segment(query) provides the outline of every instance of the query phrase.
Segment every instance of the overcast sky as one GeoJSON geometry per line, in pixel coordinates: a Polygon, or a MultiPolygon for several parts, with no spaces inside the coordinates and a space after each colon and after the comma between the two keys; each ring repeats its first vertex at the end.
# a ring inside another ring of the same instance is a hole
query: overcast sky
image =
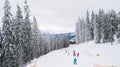
{"type": "MultiPolygon", "coordinates": [[[[99,8],[101,8],[105,10],[106,11],[113,9],[117,11],[117,13],[120,9],[120,0],[28,0],[28,4],[30,8],[31,12],[31,16],[34,16],[35,15],[37,19],[39,28],[43,31],[47,31],[51,33],[58,33],[62,32],[60,33],[67,32],[74,32],[75,30],[75,23],[77,22],[75,22],[78,17],[78,16],[83,17],[87,16],[86,15],[86,10],[88,9],[91,13],[92,9],[94,12],[97,12],[99,8]]],[[[13,15],[15,15],[16,9],[16,5],[19,4],[23,9],[24,4],[24,0],[9,0],[12,7],[11,13],[12,11],[13,15]]],[[[3,15],[3,11],[4,1],[6,0],[0,0],[0,23],[1,25],[1,20],[3,15]]]]}

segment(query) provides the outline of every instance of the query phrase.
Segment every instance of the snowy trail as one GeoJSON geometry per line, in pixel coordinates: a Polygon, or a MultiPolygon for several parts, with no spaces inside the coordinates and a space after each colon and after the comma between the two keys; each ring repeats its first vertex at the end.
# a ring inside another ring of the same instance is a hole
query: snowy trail
{"type": "MultiPolygon", "coordinates": [[[[77,63],[78,61],[77,65],[74,65],[73,62],[74,57],[73,56],[73,50],[74,50],[76,49],[71,49],[71,47],[67,48],[68,51],[69,49],[70,54],[69,52],[69,56],[66,52],[66,49],[65,49],[55,51],[51,52],[48,54],[44,56],[43,56],[40,58],[36,60],[35,59],[33,63],[37,66],[36,67],[42,66],[43,67],[57,67],[55,66],[60,67],[66,67],[64,66],[69,67],[77,67],[81,66],[88,67],[92,67],[92,65],[91,61],[87,61],[90,60],[92,60],[91,56],[89,56],[89,53],[84,51],[82,52],[81,50],[76,50],[76,52],[80,51],[79,52],[81,51],[80,56],[81,57],[77,57],[77,61],[78,59],[77,63]],[[87,60],[85,60],[86,57],[87,60]]],[[[30,67],[29,64],[28,67],[30,67]]]]}
{"type": "MultiPolygon", "coordinates": [[[[104,65],[105,66],[109,66],[113,65],[116,66],[120,66],[120,52],[118,54],[118,50],[119,52],[120,50],[120,45],[114,45],[112,46],[108,44],[100,44],[98,45],[97,43],[97,45],[92,42],[88,43],[85,43],[77,45],[71,45],[67,48],[54,51],[51,52],[46,55],[43,56],[37,59],[32,61],[34,63],[31,63],[37,65],[34,67],[57,67],[55,66],[60,67],[93,67],[94,64],[104,65]],[[80,53],[80,55],[81,56],[77,57],[77,65],[74,65],[73,62],[74,57],[73,56],[73,50],[75,50],[75,51],[80,53]],[[100,56],[96,56],[97,53],[101,55],[100,56]],[[67,49],[67,54],[66,52],[67,49]]],[[[31,64],[29,64],[25,67],[31,67],[31,64]]]]}

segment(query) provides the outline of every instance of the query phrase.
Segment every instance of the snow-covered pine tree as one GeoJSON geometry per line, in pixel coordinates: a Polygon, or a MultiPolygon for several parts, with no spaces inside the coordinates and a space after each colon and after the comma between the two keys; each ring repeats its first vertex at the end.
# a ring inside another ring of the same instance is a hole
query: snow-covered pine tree
{"type": "Polygon", "coordinates": [[[85,31],[86,33],[86,29],[85,26],[86,28],[84,18],[80,19],[79,20],[79,26],[78,24],[79,28],[78,31],[79,29],[79,34],[78,32],[79,36],[79,43],[81,43],[85,42],[85,38],[86,34],[85,31]]]}
{"type": "Polygon", "coordinates": [[[82,39],[82,33],[81,29],[82,29],[81,25],[82,25],[81,19],[82,18],[78,17],[78,22],[77,20],[78,24],[78,30],[77,28],[78,32],[78,36],[77,34],[78,38],[78,44],[82,42],[81,37],[82,39]]]}
{"type": "Polygon", "coordinates": [[[61,44],[60,46],[61,42],[61,35],[58,39],[58,48],[59,50],[62,46],[61,44]]]}
{"type": "Polygon", "coordinates": [[[76,44],[79,44],[79,17],[76,23],[75,30],[75,36],[76,44]]]}
{"type": "Polygon", "coordinates": [[[22,28],[23,20],[23,18],[21,9],[19,5],[17,5],[17,10],[14,23],[13,25],[13,29],[15,37],[16,37],[15,42],[16,48],[15,49],[16,53],[15,51],[16,65],[16,67],[20,66],[21,67],[23,66],[23,43],[24,45],[23,41],[23,37],[22,39],[23,33],[22,35],[23,29],[22,31],[23,26],[22,28]]]}
{"type": "Polygon", "coordinates": [[[101,31],[101,35],[102,43],[104,43],[108,42],[109,34],[110,30],[110,26],[109,19],[110,21],[109,16],[109,14],[107,14],[101,19],[104,19],[103,23],[101,27],[102,28],[101,31]]]}
{"type": "Polygon", "coordinates": [[[47,38],[43,40],[46,40],[47,46],[47,53],[51,51],[50,48],[51,50],[51,46],[50,35],[48,32],[46,37],[47,38]]]}
{"type": "Polygon", "coordinates": [[[108,35],[109,27],[109,23],[108,19],[109,21],[109,16],[107,14],[106,16],[103,10],[99,9],[99,20],[100,26],[100,30],[101,34],[100,32],[101,36],[101,41],[104,43],[108,42],[108,38],[109,34],[108,35]]]}
{"type": "Polygon", "coordinates": [[[81,21],[82,23],[81,27],[82,26],[81,32],[82,30],[82,42],[85,42],[85,35],[86,37],[85,32],[86,34],[85,27],[85,21],[83,17],[81,21]]]}
{"type": "Polygon", "coordinates": [[[41,43],[42,45],[41,49],[43,55],[44,54],[48,53],[49,49],[48,48],[48,33],[43,33],[41,39],[42,37],[41,41],[42,39],[41,43]]]}
{"type": "Polygon", "coordinates": [[[38,45],[38,51],[39,53],[37,57],[41,56],[41,55],[43,55],[43,53],[44,51],[43,50],[44,49],[44,45],[42,45],[42,35],[41,35],[41,31],[39,29],[38,34],[39,36],[38,36],[38,43],[39,45],[38,45]],[[42,51],[43,51],[43,52],[42,51]]]}
{"type": "Polygon", "coordinates": [[[54,49],[57,50],[58,48],[58,38],[56,37],[54,37],[54,49]]]}
{"type": "Polygon", "coordinates": [[[120,24],[118,24],[118,28],[117,35],[118,42],[120,43],[120,24]]]}
{"type": "Polygon", "coordinates": [[[33,59],[32,52],[32,48],[33,50],[32,45],[33,47],[32,40],[32,31],[30,17],[30,11],[29,7],[27,3],[27,0],[25,0],[24,12],[25,18],[24,16],[23,30],[23,38],[24,36],[23,40],[24,38],[23,43],[24,43],[23,50],[24,54],[23,57],[24,63],[30,62],[31,59],[33,59]]]}
{"type": "Polygon", "coordinates": [[[16,48],[15,43],[15,36],[14,36],[12,31],[12,27],[11,27],[13,23],[12,19],[12,15],[10,11],[11,7],[9,1],[7,0],[5,0],[4,13],[4,15],[2,20],[3,26],[2,24],[3,36],[2,46],[1,61],[1,67],[15,67],[16,63],[15,60],[16,60],[14,56],[15,54],[15,50],[14,49],[16,48]]]}
{"type": "Polygon", "coordinates": [[[89,16],[89,12],[87,10],[87,14],[86,19],[85,21],[83,17],[82,19],[79,17],[76,24],[75,33],[76,42],[77,44],[88,41],[92,40],[92,37],[94,35],[92,29],[94,28],[92,28],[93,24],[90,23],[89,16]],[[92,31],[92,32],[91,33],[91,31],[92,31]],[[92,34],[93,34],[93,35],[92,35],[92,34]]]}
{"type": "Polygon", "coordinates": [[[116,34],[119,44],[120,42],[120,11],[118,14],[118,19],[117,17],[118,23],[118,28],[116,34]]]}
{"type": "MultiPolygon", "coordinates": [[[[64,40],[62,40],[63,44],[63,48],[69,47],[70,41],[69,43],[69,39],[65,36],[64,35],[62,39],[64,40]]],[[[61,45],[62,45],[62,44],[61,43],[61,45]]]]}
{"type": "Polygon", "coordinates": [[[0,27],[0,66],[2,62],[1,59],[3,58],[1,57],[2,47],[2,41],[3,37],[2,36],[2,31],[0,27]]]}
{"type": "Polygon", "coordinates": [[[63,39],[63,35],[60,35],[59,42],[58,41],[59,45],[59,49],[64,47],[63,39]]]}
{"type": "Polygon", "coordinates": [[[54,46],[54,44],[55,40],[54,42],[54,38],[51,34],[50,39],[51,45],[51,49],[49,50],[53,51],[54,49],[55,44],[54,46]]]}
{"type": "Polygon", "coordinates": [[[94,29],[95,19],[95,15],[93,11],[92,10],[91,19],[91,24],[90,22],[91,26],[90,28],[92,28],[90,30],[92,38],[93,41],[94,37],[94,29]]]}
{"type": "Polygon", "coordinates": [[[3,37],[2,36],[2,31],[0,27],[0,53],[1,55],[2,45],[2,41],[3,37]]]}
{"type": "Polygon", "coordinates": [[[111,10],[110,17],[110,29],[109,38],[109,42],[111,42],[111,45],[114,40],[114,34],[116,33],[118,25],[117,16],[116,12],[113,10],[111,10]]]}
{"type": "Polygon", "coordinates": [[[47,49],[48,47],[48,52],[52,51],[53,40],[52,35],[48,33],[47,38],[47,47],[48,45],[47,49]]]}
{"type": "Polygon", "coordinates": [[[83,41],[82,37],[83,39],[83,33],[82,35],[83,31],[82,32],[83,28],[83,22],[79,16],[79,21],[78,19],[79,23],[79,30],[78,28],[79,32],[78,34],[79,36],[79,43],[82,43],[83,41]]]}
{"type": "Polygon", "coordinates": [[[54,37],[54,50],[57,50],[58,48],[58,38],[56,37],[54,37]]]}
{"type": "Polygon", "coordinates": [[[96,16],[94,28],[94,37],[95,43],[100,43],[101,36],[100,31],[101,31],[100,28],[99,16],[96,14],[96,16]]]}
{"type": "Polygon", "coordinates": [[[90,31],[91,27],[90,29],[91,25],[90,27],[91,23],[90,25],[89,13],[87,9],[86,20],[86,26],[85,24],[86,28],[86,31],[85,29],[86,33],[86,37],[85,35],[86,42],[92,40],[92,36],[90,31]]]}
{"type": "Polygon", "coordinates": [[[37,21],[35,17],[34,15],[33,22],[33,30],[32,28],[33,32],[33,45],[34,43],[33,48],[34,46],[33,51],[34,54],[33,54],[35,57],[36,58],[40,56],[37,54],[40,54],[40,48],[41,48],[40,44],[41,46],[40,41],[40,33],[38,32],[40,32],[37,25],[37,21]]]}
{"type": "MultiPolygon", "coordinates": [[[[55,50],[54,47],[55,47],[55,43],[57,42],[54,41],[56,41],[54,36],[50,34],[49,33],[48,39],[49,51],[51,51],[55,50]]],[[[60,45],[61,44],[57,44],[56,45],[60,45]]]]}
{"type": "Polygon", "coordinates": [[[104,26],[103,28],[104,24],[104,11],[100,9],[99,10],[98,16],[96,13],[96,18],[94,27],[95,31],[94,29],[94,35],[95,43],[100,43],[102,38],[102,41],[104,41],[104,28],[103,30],[104,26]]]}

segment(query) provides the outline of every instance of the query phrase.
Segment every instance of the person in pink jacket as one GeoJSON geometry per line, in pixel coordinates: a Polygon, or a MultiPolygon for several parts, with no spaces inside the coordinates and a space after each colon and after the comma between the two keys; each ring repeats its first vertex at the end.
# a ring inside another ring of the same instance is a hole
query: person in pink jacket
{"type": "Polygon", "coordinates": [[[77,52],[77,57],[79,57],[79,52],[77,52]]]}

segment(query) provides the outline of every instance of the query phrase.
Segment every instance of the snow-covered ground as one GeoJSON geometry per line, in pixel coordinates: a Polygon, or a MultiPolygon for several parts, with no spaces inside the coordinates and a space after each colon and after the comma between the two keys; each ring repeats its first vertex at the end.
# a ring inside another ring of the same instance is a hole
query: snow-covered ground
{"type": "Polygon", "coordinates": [[[112,66],[116,67],[120,67],[120,44],[118,44],[110,45],[110,43],[102,44],[96,44],[92,41],[90,42],[84,43],[77,45],[71,45],[67,48],[62,49],[54,51],[51,52],[46,55],[45,55],[33,60],[32,63],[27,65],[26,67],[105,67],[107,66],[112,67],[112,66]],[[75,58],[77,58],[77,65],[74,65],[73,62],[74,57],[73,56],[73,50],[75,50],[75,52],[79,52],[80,54],[80,56],[75,58]],[[98,55],[100,56],[97,56],[98,55]]]}

